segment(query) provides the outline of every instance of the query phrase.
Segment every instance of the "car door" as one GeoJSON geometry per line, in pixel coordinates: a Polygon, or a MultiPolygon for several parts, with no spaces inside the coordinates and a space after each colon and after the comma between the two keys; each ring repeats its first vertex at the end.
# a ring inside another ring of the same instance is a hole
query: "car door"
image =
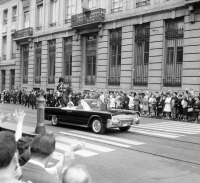
{"type": "Polygon", "coordinates": [[[77,109],[73,111],[74,112],[70,114],[73,115],[74,119],[74,123],[80,126],[86,126],[90,117],[91,116],[90,111],[85,111],[81,109],[77,109]]]}

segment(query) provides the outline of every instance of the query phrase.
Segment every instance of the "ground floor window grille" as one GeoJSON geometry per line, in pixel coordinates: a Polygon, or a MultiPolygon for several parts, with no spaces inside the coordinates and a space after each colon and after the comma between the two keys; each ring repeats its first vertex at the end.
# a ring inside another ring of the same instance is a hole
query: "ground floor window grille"
{"type": "Polygon", "coordinates": [[[140,27],[136,28],[135,45],[136,43],[136,56],[135,61],[136,59],[134,66],[135,66],[133,71],[134,75],[133,81],[133,85],[138,86],[147,86],[148,84],[148,76],[149,58],[149,45],[150,29],[149,25],[147,25],[140,27]]]}
{"type": "Polygon", "coordinates": [[[163,82],[164,87],[181,87],[182,79],[182,73],[183,53],[183,37],[184,33],[183,24],[183,19],[176,21],[171,21],[167,23],[166,38],[166,54],[165,65],[164,72],[165,70],[163,82]]]}

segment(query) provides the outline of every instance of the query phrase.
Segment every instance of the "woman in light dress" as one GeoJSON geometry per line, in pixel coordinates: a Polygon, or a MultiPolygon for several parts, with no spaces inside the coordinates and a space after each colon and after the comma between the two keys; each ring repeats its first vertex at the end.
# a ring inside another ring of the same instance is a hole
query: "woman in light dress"
{"type": "Polygon", "coordinates": [[[166,93],[167,96],[165,100],[165,104],[164,111],[166,114],[166,119],[169,119],[171,111],[171,98],[170,93],[166,93]]]}
{"type": "Polygon", "coordinates": [[[110,108],[113,109],[115,108],[116,103],[115,96],[112,94],[110,94],[110,108]]]}
{"type": "Polygon", "coordinates": [[[134,110],[134,93],[132,91],[131,94],[130,92],[128,96],[129,100],[129,108],[130,110],[134,110]]]}
{"type": "Polygon", "coordinates": [[[148,112],[148,108],[149,108],[148,104],[149,100],[148,102],[149,99],[148,92],[146,92],[142,102],[143,104],[143,110],[144,116],[147,116],[148,112]]]}

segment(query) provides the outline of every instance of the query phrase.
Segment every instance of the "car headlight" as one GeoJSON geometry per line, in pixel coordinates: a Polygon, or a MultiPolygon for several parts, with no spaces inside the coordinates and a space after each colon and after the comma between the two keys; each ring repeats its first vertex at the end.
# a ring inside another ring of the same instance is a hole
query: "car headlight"
{"type": "Polygon", "coordinates": [[[133,116],[133,120],[136,121],[140,120],[139,119],[139,116],[133,116]]]}
{"type": "Polygon", "coordinates": [[[112,122],[114,123],[118,123],[120,120],[116,117],[112,117],[112,122]]]}

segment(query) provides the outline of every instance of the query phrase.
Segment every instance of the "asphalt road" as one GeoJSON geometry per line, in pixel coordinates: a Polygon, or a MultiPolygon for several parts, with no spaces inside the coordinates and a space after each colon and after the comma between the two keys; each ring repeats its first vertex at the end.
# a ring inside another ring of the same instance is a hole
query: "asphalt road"
{"type": "MultiPolygon", "coordinates": [[[[50,166],[54,165],[58,160],[63,151],[67,148],[74,139],[87,142],[84,150],[77,152],[76,157],[72,164],[84,164],[88,169],[92,177],[94,183],[176,183],[196,183],[200,182],[200,124],[196,124],[180,122],[168,121],[159,119],[146,118],[142,118],[140,124],[134,127],[128,132],[123,132],[123,133],[116,129],[106,131],[105,135],[97,135],[92,133],[91,130],[87,129],[64,126],[55,127],[51,125],[49,121],[46,121],[46,130],[54,132],[57,140],[56,151],[51,162],[50,166]]],[[[24,128],[31,129],[33,133],[36,125],[37,115],[36,111],[21,105],[5,104],[0,104],[0,110],[4,112],[11,112],[18,108],[24,109],[26,113],[24,124],[24,128]]],[[[15,122],[14,119],[7,123],[14,126],[15,122]]]]}

